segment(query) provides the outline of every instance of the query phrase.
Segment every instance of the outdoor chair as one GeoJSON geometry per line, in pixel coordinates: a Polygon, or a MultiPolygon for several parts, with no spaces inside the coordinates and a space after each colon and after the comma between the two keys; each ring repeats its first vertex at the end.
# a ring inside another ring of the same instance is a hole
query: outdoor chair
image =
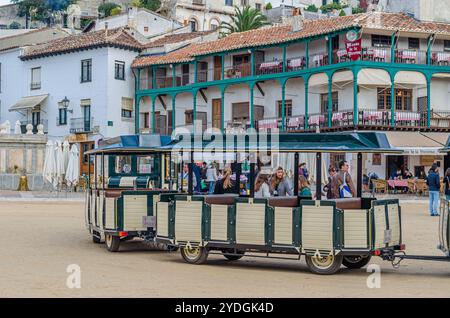
{"type": "Polygon", "coordinates": [[[416,193],[416,182],[413,180],[409,180],[411,179],[407,180],[408,184],[408,193],[416,193]]]}
{"type": "Polygon", "coordinates": [[[416,181],[416,189],[417,193],[424,195],[428,194],[428,187],[425,180],[422,180],[420,179],[416,181]]]}
{"type": "Polygon", "coordinates": [[[379,193],[384,192],[382,193],[387,193],[388,185],[387,181],[386,180],[378,179],[376,180],[372,180],[374,188],[375,193],[379,193]]]}

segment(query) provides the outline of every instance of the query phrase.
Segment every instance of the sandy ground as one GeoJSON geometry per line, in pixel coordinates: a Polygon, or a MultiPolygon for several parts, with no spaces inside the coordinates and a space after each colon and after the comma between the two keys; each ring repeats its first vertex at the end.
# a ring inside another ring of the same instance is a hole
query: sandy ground
{"type": "MultiPolygon", "coordinates": [[[[103,245],[93,244],[84,227],[82,202],[0,202],[0,255],[2,260],[0,264],[0,296],[7,297],[299,297],[450,297],[450,263],[405,260],[399,269],[394,269],[391,264],[376,258],[370,262],[381,266],[381,289],[368,289],[366,282],[369,275],[365,269],[357,270],[342,269],[341,273],[331,276],[318,276],[309,272],[304,261],[290,261],[246,258],[234,263],[226,262],[222,256],[211,256],[206,265],[197,266],[184,263],[178,251],[172,253],[150,250],[137,241],[124,244],[120,253],[108,253],[103,245]],[[65,271],[70,264],[78,264],[81,269],[81,289],[70,289],[65,285],[69,274],[65,271]]],[[[438,218],[429,217],[424,203],[407,203],[403,205],[404,239],[409,254],[442,255],[436,248],[438,241],[438,218]]]]}

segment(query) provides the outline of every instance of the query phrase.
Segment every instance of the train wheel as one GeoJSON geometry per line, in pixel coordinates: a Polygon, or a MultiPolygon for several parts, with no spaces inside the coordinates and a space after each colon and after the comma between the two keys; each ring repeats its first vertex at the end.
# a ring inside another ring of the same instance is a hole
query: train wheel
{"type": "Polygon", "coordinates": [[[236,261],[240,259],[244,256],[245,252],[245,251],[236,250],[230,249],[226,249],[222,250],[222,253],[225,258],[231,261],[236,261]]]}
{"type": "Polygon", "coordinates": [[[118,236],[114,236],[110,234],[105,234],[105,240],[106,246],[108,251],[112,252],[116,252],[119,250],[120,244],[120,237],[118,236]]]}
{"type": "Polygon", "coordinates": [[[181,248],[181,254],[184,260],[188,263],[192,264],[196,264],[198,265],[203,263],[207,260],[208,254],[208,252],[206,248],[202,247],[190,247],[186,246],[181,248]]]}
{"type": "Polygon", "coordinates": [[[372,255],[353,255],[351,256],[344,256],[343,258],[343,262],[342,262],[344,266],[350,269],[357,269],[361,268],[365,266],[370,262],[371,256],[372,255]]]}
{"type": "Polygon", "coordinates": [[[321,258],[313,256],[306,255],[306,262],[311,272],[316,273],[314,274],[329,275],[334,274],[339,271],[341,265],[343,260],[343,255],[329,255],[321,258]]]}
{"type": "Polygon", "coordinates": [[[102,243],[101,242],[101,237],[100,233],[96,232],[98,231],[93,231],[92,239],[93,243],[98,244],[102,243]]]}

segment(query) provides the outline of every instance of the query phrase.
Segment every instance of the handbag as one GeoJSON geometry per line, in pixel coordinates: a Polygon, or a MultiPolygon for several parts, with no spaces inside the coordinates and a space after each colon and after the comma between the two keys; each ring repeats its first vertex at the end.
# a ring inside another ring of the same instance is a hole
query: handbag
{"type": "Polygon", "coordinates": [[[346,173],[344,173],[344,180],[342,184],[341,186],[340,184],[339,190],[340,198],[352,198],[353,196],[350,190],[350,189],[347,184],[346,179],[346,173]]]}

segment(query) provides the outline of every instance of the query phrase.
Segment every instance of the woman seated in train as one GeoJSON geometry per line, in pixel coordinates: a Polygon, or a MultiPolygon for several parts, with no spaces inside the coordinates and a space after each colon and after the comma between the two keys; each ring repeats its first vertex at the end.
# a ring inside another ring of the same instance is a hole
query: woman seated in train
{"type": "Polygon", "coordinates": [[[270,192],[271,190],[271,195],[276,196],[292,196],[293,194],[293,190],[289,182],[286,177],[286,175],[282,167],[278,167],[276,171],[273,175],[271,179],[271,184],[270,182],[271,187],[270,192]]]}
{"type": "Polygon", "coordinates": [[[255,186],[254,191],[255,191],[254,196],[256,198],[265,198],[270,197],[270,188],[268,178],[269,177],[265,174],[259,173],[255,182],[255,186]]]}
{"type": "Polygon", "coordinates": [[[214,189],[214,194],[218,194],[235,193],[235,182],[231,179],[232,171],[230,167],[226,167],[223,172],[223,177],[219,180],[216,183],[214,189]]]}
{"type": "Polygon", "coordinates": [[[312,193],[310,187],[310,185],[308,181],[303,175],[299,175],[299,196],[304,197],[312,197],[312,193]]]}

